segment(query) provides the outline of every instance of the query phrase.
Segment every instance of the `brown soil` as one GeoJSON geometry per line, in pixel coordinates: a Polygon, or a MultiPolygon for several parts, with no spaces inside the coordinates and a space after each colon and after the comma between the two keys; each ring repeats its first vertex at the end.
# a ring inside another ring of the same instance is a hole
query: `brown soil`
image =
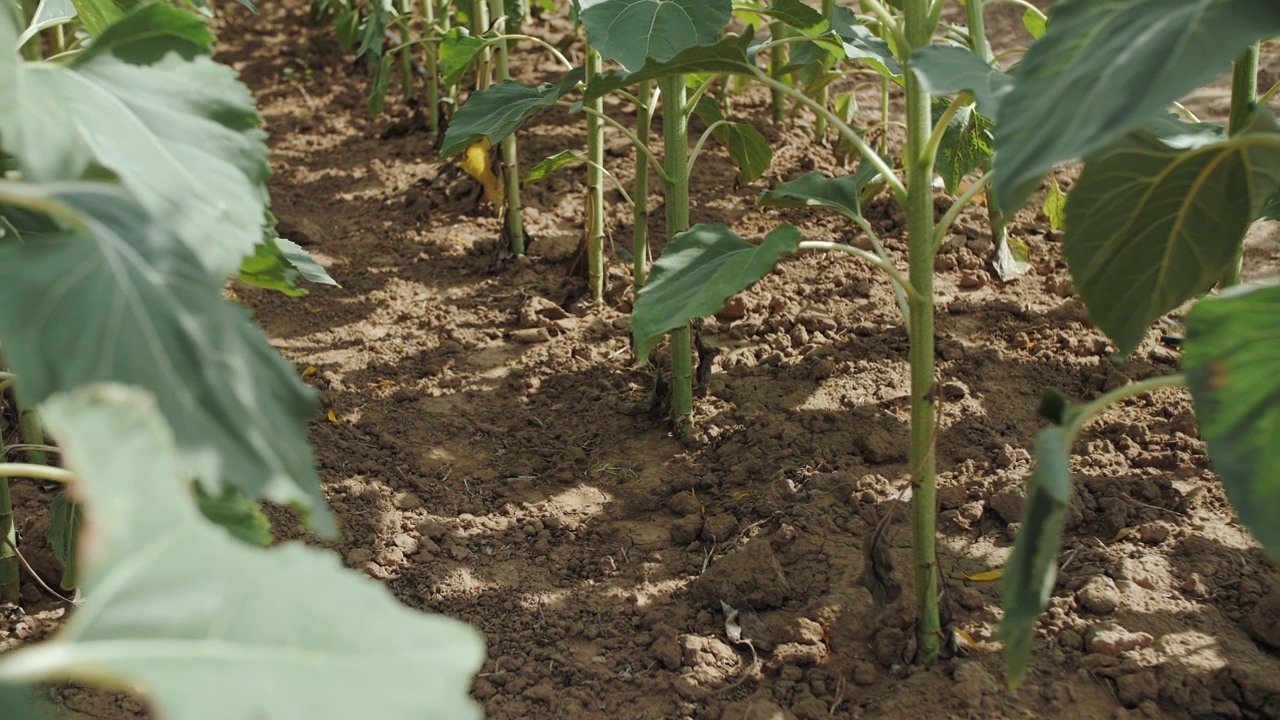
{"type": "MultiPolygon", "coordinates": [[[[528,189],[526,219],[534,241],[525,258],[498,253],[499,224],[454,163],[440,164],[420,115],[393,98],[385,116],[366,116],[367,79],[297,1],[253,17],[226,6],[219,19],[223,60],[238,68],[259,99],[275,152],[271,192],[283,235],[307,245],[343,285],[296,300],[241,287],[237,291],[282,350],[318,389],[326,412],[312,427],[320,468],[344,532],[337,549],[349,565],[385,583],[406,605],[463,619],[486,633],[490,652],[472,691],[492,719],[720,718],[1280,718],[1280,573],[1239,526],[1208,464],[1187,394],[1173,390],[1126,402],[1092,425],[1075,450],[1076,485],[1054,597],[1040,627],[1028,678],[1017,691],[1005,687],[1000,646],[992,637],[1000,615],[1000,584],[965,578],[1003,565],[1017,530],[1041,390],[1050,385],[1081,401],[1124,382],[1177,370],[1179,351],[1161,343],[1157,331],[1124,363],[1084,316],[1044,217],[1025,210],[1012,232],[1033,247],[1035,269],[1017,282],[1001,284],[990,270],[991,242],[982,216],[963,217],[938,259],[938,352],[943,399],[939,437],[941,569],[950,621],[970,638],[931,668],[911,665],[913,625],[909,514],[899,494],[907,473],[907,340],[885,279],[858,261],[821,254],[790,259],[743,296],[739,310],[703,324],[703,340],[720,350],[696,413],[696,438],[679,443],[662,420],[626,412],[646,396],[652,373],[630,360],[628,264],[610,262],[608,303],[592,307],[568,274],[579,238],[585,171],[567,170],[528,189]],[[866,543],[880,520],[893,511],[886,535],[903,593],[881,610],[861,581],[866,543]],[[722,602],[746,603],[744,630],[758,652],[728,639],[722,602]]],[[[743,237],[758,237],[785,220],[815,238],[855,238],[854,231],[825,214],[755,208],[759,190],[812,169],[847,173],[845,162],[813,139],[809,117],[773,127],[762,93],[748,92],[734,101],[735,114],[756,124],[776,147],[773,165],[762,181],[741,189],[722,150],[703,156],[693,189],[693,221],[729,223],[743,237]]],[[[581,142],[580,117],[549,112],[520,133],[523,166],[581,142]]],[[[28,612],[9,610],[0,627],[0,647],[47,633],[60,615],[32,584],[28,612]]],[[[89,718],[133,717],[144,712],[135,700],[72,687],[56,690],[62,705],[89,718]]],[[[1280,240],[1265,227],[1249,244],[1249,274],[1273,274],[1280,263],[1280,240]]],[[[896,258],[905,260],[902,212],[881,200],[868,210],[896,258]]],[[[555,68],[527,48],[517,64],[527,83],[553,78],[555,68]]],[[[615,195],[609,223],[616,242],[630,244],[630,212],[615,195]]],[[[38,516],[44,493],[19,485],[18,516],[38,516]]],[[[627,184],[633,159],[618,138],[607,164],[627,184]]],[[[1015,19],[993,18],[1007,45],[1026,42],[1015,19]]],[[[1195,96],[1210,117],[1225,111],[1220,90],[1195,96]]],[[[533,30],[557,38],[565,27],[545,21],[533,30]]]]}

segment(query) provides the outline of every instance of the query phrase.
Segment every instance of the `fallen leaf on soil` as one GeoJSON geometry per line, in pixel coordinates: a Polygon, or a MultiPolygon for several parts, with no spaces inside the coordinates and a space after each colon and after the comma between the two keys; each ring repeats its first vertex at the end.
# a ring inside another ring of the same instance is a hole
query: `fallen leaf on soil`
{"type": "Polygon", "coordinates": [[[330,410],[327,413],[327,417],[330,422],[335,425],[340,424],[336,417],[334,411],[330,410]]]}
{"type": "Polygon", "coordinates": [[[1108,541],[1108,544],[1113,544],[1121,540],[1136,530],[1136,527],[1123,527],[1108,541]]]}
{"type": "Polygon", "coordinates": [[[318,368],[315,366],[309,366],[302,372],[301,377],[309,377],[316,374],[318,372],[318,368]]]}
{"type": "Polygon", "coordinates": [[[970,575],[971,574],[967,574],[963,577],[971,581],[978,582],[988,582],[1000,579],[1003,575],[1003,568],[999,568],[970,575]]]}

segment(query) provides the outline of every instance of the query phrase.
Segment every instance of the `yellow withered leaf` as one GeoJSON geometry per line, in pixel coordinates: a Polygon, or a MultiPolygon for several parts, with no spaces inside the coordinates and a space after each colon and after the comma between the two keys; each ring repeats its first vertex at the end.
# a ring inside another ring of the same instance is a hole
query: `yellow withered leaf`
{"type": "Polygon", "coordinates": [[[335,425],[340,424],[333,410],[329,410],[327,413],[327,417],[330,422],[335,425]]]}
{"type": "Polygon", "coordinates": [[[1123,527],[1108,541],[1109,544],[1113,544],[1121,540],[1136,530],[1136,527],[1123,527]]]}
{"type": "Polygon", "coordinates": [[[491,163],[491,153],[492,145],[488,136],[483,136],[480,140],[474,143],[465,150],[461,164],[462,170],[482,184],[486,199],[497,208],[503,207],[504,199],[502,183],[494,172],[491,163]]]}
{"type": "Polygon", "coordinates": [[[953,631],[956,637],[958,645],[972,651],[981,651],[982,649],[969,633],[956,627],[953,631]]]}
{"type": "Polygon", "coordinates": [[[301,373],[302,377],[309,377],[317,374],[318,370],[317,366],[309,366],[301,373]]]}
{"type": "Polygon", "coordinates": [[[999,568],[970,575],[971,574],[967,574],[963,577],[971,581],[978,582],[988,582],[997,580],[1001,578],[1003,574],[1003,568],[999,568]]]}
{"type": "Polygon", "coordinates": [[[388,387],[396,385],[396,381],[392,380],[384,380],[379,382],[369,383],[369,388],[377,388],[388,387]]]}

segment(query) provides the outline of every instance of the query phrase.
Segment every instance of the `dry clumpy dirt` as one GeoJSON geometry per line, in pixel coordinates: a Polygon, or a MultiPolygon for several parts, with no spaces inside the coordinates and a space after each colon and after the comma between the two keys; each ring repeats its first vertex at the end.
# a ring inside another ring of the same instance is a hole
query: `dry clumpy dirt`
{"type": "MultiPolygon", "coordinates": [[[[1001,648],[992,636],[1000,615],[1000,584],[965,578],[1003,565],[1018,527],[1042,387],[1054,386],[1078,401],[1125,382],[1177,370],[1180,354],[1155,331],[1130,359],[1120,363],[1075,298],[1046,218],[1025,210],[1012,231],[1033,248],[1033,271],[1006,285],[990,271],[992,245],[981,215],[963,217],[938,258],[938,354],[943,402],[939,438],[941,571],[952,625],[970,639],[932,668],[913,666],[909,527],[898,493],[907,472],[906,343],[886,281],[858,261],[821,254],[791,258],[703,328],[703,340],[719,350],[696,410],[697,437],[681,444],[661,420],[628,411],[644,398],[652,376],[630,360],[628,265],[612,260],[607,303],[591,307],[570,271],[578,241],[585,171],[568,170],[528,189],[526,219],[534,241],[526,257],[501,257],[497,221],[455,163],[440,163],[420,114],[394,96],[382,117],[366,115],[367,72],[338,50],[328,29],[310,24],[305,1],[295,0],[253,17],[228,5],[219,15],[220,59],[237,68],[258,98],[274,150],[273,204],[284,235],[306,245],[342,284],[297,301],[248,288],[236,289],[281,350],[318,390],[326,413],[312,424],[321,472],[345,533],[336,548],[349,566],[383,582],[404,604],[469,621],[488,638],[488,658],[472,689],[490,718],[772,720],[834,718],[1280,718],[1280,574],[1239,525],[1209,467],[1187,394],[1173,390],[1126,402],[1092,425],[1079,444],[1060,575],[1039,631],[1027,680],[1017,691],[1004,686],[1001,648]],[[861,583],[865,541],[889,511],[887,538],[903,593],[881,611],[861,583]],[[723,601],[728,600],[759,654],[727,637],[723,601]]],[[[734,113],[762,129],[777,152],[765,179],[742,188],[720,149],[703,156],[693,188],[693,222],[726,222],[744,237],[759,237],[780,221],[796,223],[812,238],[858,240],[848,227],[818,212],[756,208],[759,190],[808,171],[849,172],[842,157],[812,140],[811,117],[774,127],[760,92],[735,98],[734,113]]],[[[520,135],[523,167],[581,142],[578,117],[552,112],[537,119],[520,135]]],[[[28,611],[2,610],[0,648],[39,638],[62,613],[33,582],[25,589],[28,611]]],[[[138,700],[63,686],[53,694],[70,713],[99,719],[145,716],[138,700]]],[[[1280,263],[1280,240],[1265,226],[1250,241],[1246,264],[1251,277],[1273,274],[1280,263]]],[[[902,213],[883,199],[867,210],[897,258],[905,259],[902,213]]],[[[556,66],[522,45],[515,67],[526,83],[555,78],[556,66]]],[[[630,210],[614,195],[609,227],[619,245],[631,243],[630,210]]],[[[18,513],[38,526],[44,493],[19,484],[18,513]]],[[[627,184],[634,159],[616,136],[606,162],[627,184]]],[[[1016,16],[992,20],[1001,45],[1025,44],[1016,16]]],[[[1225,113],[1224,89],[1191,98],[1209,117],[1225,113]]],[[[558,40],[567,25],[551,17],[530,24],[531,31],[558,40]]],[[[36,569],[56,580],[56,565],[36,548],[36,569]]],[[[656,241],[663,241],[661,198],[652,201],[656,241]]],[[[620,103],[608,109],[625,122],[634,116],[620,103]]]]}

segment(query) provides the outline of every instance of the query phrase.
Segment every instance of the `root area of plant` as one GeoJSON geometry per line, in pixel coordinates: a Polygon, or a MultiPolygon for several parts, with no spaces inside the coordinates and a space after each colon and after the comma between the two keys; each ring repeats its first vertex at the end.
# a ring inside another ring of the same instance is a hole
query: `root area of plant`
{"type": "MultiPolygon", "coordinates": [[[[273,206],[283,236],[305,245],[342,284],[296,300],[235,285],[234,290],[322,399],[312,440],[344,536],[335,546],[346,564],[383,583],[405,604],[471,622],[488,638],[488,658],[472,689],[492,720],[930,718],[1280,718],[1280,574],[1237,523],[1207,460],[1187,393],[1172,390],[1127,402],[1090,426],[1074,455],[1075,485],[1058,577],[1023,686],[1006,688],[999,642],[1000,584],[991,578],[1010,553],[1025,495],[1040,392],[1050,386],[1081,402],[1126,382],[1177,370],[1180,351],[1157,328],[1132,356],[1122,361],[1073,297],[1055,233],[1035,209],[1022,211],[1010,232],[1031,247],[1032,270],[1003,283],[989,262],[994,252],[983,213],[963,217],[938,258],[940,566],[949,639],[947,657],[929,668],[915,665],[907,474],[907,339],[888,284],[877,271],[846,256],[806,255],[790,260],[701,327],[701,341],[717,350],[696,406],[695,438],[680,443],[648,409],[654,369],[634,367],[629,338],[630,262],[611,257],[605,304],[587,303],[584,280],[570,277],[581,237],[586,170],[572,167],[526,189],[527,257],[501,253],[500,223],[472,179],[438,157],[420,111],[394,96],[378,119],[365,114],[369,72],[336,49],[330,29],[309,24],[306,3],[294,0],[252,16],[228,4],[219,14],[220,59],[239,69],[259,101],[274,152],[273,206]],[[725,632],[730,608],[743,641],[725,632]],[[893,565],[864,574],[867,558],[893,565]],[[879,548],[867,546],[888,514],[879,548]]],[[[765,92],[752,90],[734,98],[735,118],[754,122],[774,144],[774,164],[761,182],[738,188],[725,152],[709,143],[693,176],[693,222],[725,222],[743,237],[760,237],[780,221],[797,223],[810,238],[859,242],[855,228],[819,211],[758,208],[760,190],[809,171],[853,172],[835,148],[814,141],[811,116],[772,126],[765,92]]],[[[583,150],[582,116],[548,112],[518,136],[524,169],[563,149],[583,150]]],[[[0,646],[35,638],[54,627],[62,611],[31,583],[28,611],[0,617],[0,646]]],[[[55,691],[64,707],[87,717],[125,718],[146,712],[131,698],[66,686],[55,691]]],[[[865,209],[896,258],[906,260],[902,212],[882,197],[865,209]]],[[[1280,238],[1265,229],[1248,243],[1247,274],[1266,275],[1280,268],[1280,238]]],[[[556,78],[553,63],[521,44],[512,65],[525,83],[556,78]]],[[[49,493],[22,482],[14,490],[18,517],[40,524],[49,493]]],[[[611,188],[609,228],[618,246],[631,243],[630,210],[611,188]]],[[[635,155],[612,133],[606,163],[626,184],[635,155]]],[[[40,529],[26,527],[36,566],[53,586],[58,566],[39,552],[40,529]]],[[[1226,112],[1226,86],[1196,99],[1210,116],[1226,112]]],[[[531,28],[556,40],[568,27],[554,18],[531,28]]],[[[651,200],[655,242],[663,243],[659,195],[651,200]]],[[[605,109],[627,123],[633,110],[616,102],[605,109]]],[[[1020,40],[1016,19],[994,25],[1020,40]]],[[[862,104],[874,119],[875,95],[862,104]]]]}

